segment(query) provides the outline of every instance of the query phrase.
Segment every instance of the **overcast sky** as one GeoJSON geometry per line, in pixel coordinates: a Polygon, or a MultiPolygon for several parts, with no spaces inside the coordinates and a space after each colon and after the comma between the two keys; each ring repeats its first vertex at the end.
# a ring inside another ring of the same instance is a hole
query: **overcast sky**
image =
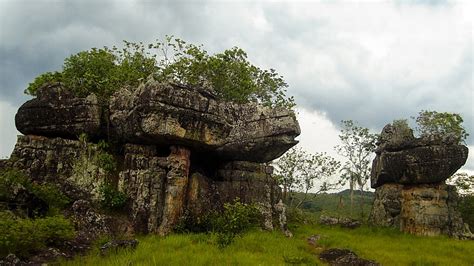
{"type": "MultiPolygon", "coordinates": [[[[299,108],[299,119],[302,129],[301,146],[310,152],[324,151],[334,154],[332,147],[337,144],[339,120],[352,119],[378,133],[384,125],[395,119],[413,116],[423,109],[461,113],[471,137],[467,140],[470,150],[474,154],[473,51],[473,22],[474,12],[472,2],[426,1],[371,1],[359,2],[337,1],[312,2],[292,1],[284,2],[262,1],[78,1],[0,0],[0,157],[10,156],[18,133],[14,125],[14,116],[19,106],[28,99],[22,92],[36,76],[47,71],[60,70],[65,57],[88,48],[117,45],[123,40],[151,42],[168,34],[205,47],[211,53],[238,46],[244,49],[252,62],[264,68],[275,68],[289,84],[289,94],[294,95],[299,108]]],[[[471,155],[463,170],[474,171],[474,156],[471,155]]]]}

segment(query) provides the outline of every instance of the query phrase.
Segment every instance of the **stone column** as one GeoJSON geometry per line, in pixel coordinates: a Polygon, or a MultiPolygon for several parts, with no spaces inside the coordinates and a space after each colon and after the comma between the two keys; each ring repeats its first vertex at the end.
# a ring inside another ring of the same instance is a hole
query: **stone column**
{"type": "Polygon", "coordinates": [[[168,164],[170,168],[166,178],[166,188],[163,213],[161,225],[158,229],[158,233],[161,235],[165,235],[171,232],[173,228],[177,223],[183,213],[185,202],[186,193],[189,176],[190,162],[190,150],[183,147],[171,146],[171,153],[168,158],[168,164]]]}

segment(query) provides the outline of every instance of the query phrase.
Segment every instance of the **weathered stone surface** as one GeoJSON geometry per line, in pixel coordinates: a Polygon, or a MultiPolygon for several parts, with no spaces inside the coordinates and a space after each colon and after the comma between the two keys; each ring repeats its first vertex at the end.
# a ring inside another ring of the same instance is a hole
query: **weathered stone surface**
{"type": "Polygon", "coordinates": [[[357,220],[349,218],[343,217],[339,218],[327,216],[325,215],[321,215],[319,221],[320,224],[328,225],[332,226],[337,225],[341,226],[341,227],[353,229],[361,226],[361,222],[357,220]]]}
{"type": "Polygon", "coordinates": [[[167,158],[158,156],[157,148],[153,146],[126,144],[124,147],[124,170],[119,173],[118,188],[128,196],[130,200],[128,208],[129,217],[133,224],[135,231],[141,233],[156,232],[161,222],[164,203],[164,199],[165,183],[168,165],[167,158]]]}
{"type": "Polygon", "coordinates": [[[372,167],[371,182],[372,189],[387,183],[414,184],[424,184],[440,182],[445,180],[453,174],[466,162],[468,153],[467,147],[460,145],[455,145],[443,146],[438,145],[432,146],[417,147],[407,150],[392,152],[383,152],[374,159],[372,167]]]}
{"type": "Polygon", "coordinates": [[[376,157],[373,162],[371,176],[371,185],[373,189],[387,183],[412,184],[423,184],[436,183],[444,181],[452,175],[466,162],[468,155],[468,148],[463,145],[459,145],[455,144],[453,139],[448,137],[444,138],[428,137],[418,138],[414,138],[412,132],[397,128],[390,125],[386,125],[383,130],[378,145],[376,157]]]}
{"type": "Polygon", "coordinates": [[[372,210],[369,218],[369,222],[374,225],[399,227],[400,221],[400,216],[402,204],[402,192],[403,185],[399,184],[385,184],[375,190],[375,194],[374,201],[372,206],[372,210]]]}
{"type": "Polygon", "coordinates": [[[23,104],[19,109],[16,115],[15,120],[16,126],[19,131],[25,135],[30,134],[55,137],[77,138],[80,134],[85,133],[91,136],[96,136],[100,134],[101,120],[101,113],[97,98],[93,95],[83,98],[76,97],[59,83],[56,83],[39,89],[37,93],[37,97],[23,104]]]}
{"type": "Polygon", "coordinates": [[[443,183],[439,184],[427,184],[415,186],[405,186],[402,191],[402,196],[403,200],[400,218],[400,226],[402,231],[418,235],[433,236],[443,234],[459,238],[470,238],[472,235],[468,229],[466,229],[459,213],[456,209],[458,200],[455,187],[443,183]]]}
{"type": "Polygon", "coordinates": [[[110,100],[110,105],[100,108],[96,97],[92,94],[86,98],[75,97],[58,83],[39,90],[37,98],[30,100],[19,109],[16,118],[16,127],[24,134],[31,134],[54,137],[76,138],[82,133],[86,133],[92,138],[105,137],[109,136],[123,143],[147,144],[167,146],[172,145],[184,146],[194,151],[211,153],[225,160],[240,160],[260,162],[267,162],[278,157],[298,142],[294,138],[301,133],[294,112],[281,108],[268,108],[254,103],[242,104],[220,101],[204,90],[169,84],[165,84],[150,80],[136,88],[124,88],[116,92],[110,100]]]}
{"type": "Polygon", "coordinates": [[[0,265],[9,266],[16,266],[21,265],[25,265],[27,264],[23,262],[14,254],[8,254],[6,257],[1,260],[0,261],[0,265]]]}
{"type": "Polygon", "coordinates": [[[106,256],[112,252],[116,252],[120,249],[136,249],[139,243],[139,241],[135,239],[130,239],[132,240],[113,240],[108,242],[100,247],[100,253],[102,256],[106,256]]]}
{"type": "Polygon", "coordinates": [[[434,135],[419,138],[415,138],[411,129],[404,126],[394,126],[390,124],[384,127],[377,144],[376,157],[373,162],[371,176],[371,186],[376,189],[374,202],[369,220],[372,224],[384,226],[392,226],[398,228],[402,231],[418,235],[430,236],[444,234],[459,238],[468,238],[472,235],[465,227],[459,214],[456,210],[457,204],[457,195],[455,187],[446,185],[444,181],[457,171],[467,161],[468,151],[467,147],[457,144],[458,140],[453,135],[439,136],[434,135]]]}
{"type": "Polygon", "coordinates": [[[320,259],[329,263],[329,265],[339,265],[337,266],[345,265],[368,266],[372,266],[381,265],[376,262],[371,260],[359,258],[355,253],[350,250],[346,249],[342,249],[332,248],[333,249],[328,249],[322,252],[319,256],[320,259]]]}
{"type": "Polygon", "coordinates": [[[78,141],[59,138],[50,138],[39,136],[28,135],[24,136],[18,136],[16,145],[12,154],[5,167],[10,167],[21,170],[31,179],[36,182],[43,183],[52,183],[57,185],[65,195],[74,200],[81,199],[97,199],[99,186],[100,186],[103,174],[103,170],[96,164],[95,160],[97,153],[97,148],[95,144],[85,143],[78,141]]]}
{"type": "Polygon", "coordinates": [[[401,231],[417,235],[430,236],[434,236],[443,234],[458,238],[471,238],[472,236],[469,230],[464,224],[459,212],[457,210],[458,198],[456,190],[454,186],[447,185],[442,183],[412,185],[390,184],[383,185],[376,190],[376,194],[369,221],[374,225],[395,227],[400,229],[401,231]]]}
{"type": "Polygon", "coordinates": [[[223,158],[230,160],[240,160],[265,162],[276,158],[298,142],[293,139],[301,133],[293,112],[279,108],[270,109],[253,103],[245,104],[238,104],[219,101],[207,93],[194,89],[176,85],[159,83],[151,80],[132,91],[124,89],[117,92],[111,99],[110,110],[111,114],[110,119],[113,131],[119,138],[131,142],[141,141],[152,144],[174,144],[187,146],[193,149],[213,151],[223,158]]]}
{"type": "Polygon", "coordinates": [[[166,187],[164,204],[163,209],[162,221],[158,230],[159,235],[165,235],[171,232],[173,228],[178,222],[184,211],[185,205],[185,197],[187,193],[187,188],[189,176],[190,164],[190,152],[187,148],[171,146],[171,155],[168,158],[168,164],[170,169],[166,177],[166,187]]]}

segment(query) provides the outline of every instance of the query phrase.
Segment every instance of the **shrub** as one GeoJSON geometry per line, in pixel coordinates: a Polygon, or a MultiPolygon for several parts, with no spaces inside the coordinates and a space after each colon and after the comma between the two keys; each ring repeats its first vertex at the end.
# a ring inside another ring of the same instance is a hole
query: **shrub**
{"type": "Polygon", "coordinates": [[[133,43],[125,41],[124,49],[119,49],[115,46],[111,49],[105,47],[100,49],[96,48],[80,52],[65,59],[62,72],[49,72],[41,75],[32,82],[24,92],[35,96],[38,88],[49,82],[62,81],[66,87],[70,89],[78,95],[84,96],[94,92],[101,100],[106,100],[117,90],[125,86],[137,86],[142,80],[152,76],[159,81],[171,82],[193,86],[201,86],[208,84],[215,90],[219,98],[239,102],[258,102],[268,106],[280,106],[291,108],[295,105],[292,97],[286,97],[285,93],[288,86],[280,75],[273,69],[266,70],[259,68],[248,61],[247,54],[241,49],[236,47],[211,55],[200,46],[188,44],[182,40],[167,36],[164,42],[157,42],[146,46],[142,43],[133,43]]]}
{"type": "Polygon", "coordinates": [[[46,203],[50,209],[61,209],[70,203],[70,199],[61,192],[55,185],[51,184],[38,184],[33,182],[25,175],[17,170],[8,170],[0,173],[0,201],[7,201],[11,200],[14,195],[15,191],[17,191],[18,187],[22,187],[35,196],[46,203]]]}
{"type": "Polygon", "coordinates": [[[43,248],[50,244],[59,244],[60,242],[74,237],[74,227],[69,220],[59,215],[50,217],[34,219],[24,219],[16,217],[8,212],[0,212],[0,258],[10,253],[13,253],[19,256],[26,256],[31,252],[38,249],[43,248]]]}
{"type": "Polygon", "coordinates": [[[126,194],[122,192],[117,190],[113,185],[109,183],[104,183],[106,184],[101,185],[99,189],[100,201],[101,206],[106,209],[114,210],[118,210],[123,208],[125,205],[128,199],[126,194]]]}
{"type": "Polygon", "coordinates": [[[461,197],[460,196],[459,210],[463,219],[464,222],[468,224],[472,232],[473,230],[474,232],[474,195],[465,195],[461,197]]]}
{"type": "Polygon", "coordinates": [[[260,215],[257,207],[252,204],[241,203],[239,199],[237,199],[232,203],[225,203],[224,208],[222,212],[216,212],[211,215],[210,222],[212,230],[217,234],[217,243],[219,247],[224,247],[232,243],[235,237],[243,233],[253,227],[259,225],[260,215]]]}

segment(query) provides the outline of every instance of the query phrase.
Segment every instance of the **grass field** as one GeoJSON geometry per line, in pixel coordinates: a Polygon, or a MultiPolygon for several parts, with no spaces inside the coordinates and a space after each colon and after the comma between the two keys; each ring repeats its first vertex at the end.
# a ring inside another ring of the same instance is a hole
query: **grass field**
{"type": "Polygon", "coordinates": [[[96,251],[85,257],[78,257],[72,261],[62,261],[61,264],[70,265],[319,265],[323,264],[317,259],[317,254],[327,247],[349,248],[355,252],[361,257],[375,260],[383,265],[474,265],[474,241],[463,241],[451,239],[444,237],[418,237],[401,233],[391,229],[362,227],[354,230],[316,225],[292,226],[295,236],[290,239],[286,238],[278,232],[253,231],[246,234],[226,248],[219,249],[215,243],[215,236],[203,234],[177,234],[162,238],[154,236],[139,237],[140,243],[136,251],[123,251],[103,257],[96,251]],[[317,233],[322,236],[319,247],[311,247],[307,242],[306,237],[317,233]]]}

